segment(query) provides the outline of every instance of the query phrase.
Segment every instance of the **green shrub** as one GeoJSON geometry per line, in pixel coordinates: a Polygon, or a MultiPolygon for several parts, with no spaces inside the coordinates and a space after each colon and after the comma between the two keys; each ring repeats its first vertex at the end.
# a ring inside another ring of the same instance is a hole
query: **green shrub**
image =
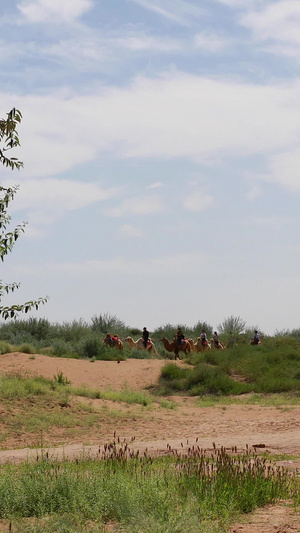
{"type": "Polygon", "coordinates": [[[37,353],[38,349],[37,351],[31,344],[22,344],[18,347],[18,351],[23,353],[30,354],[37,353]]]}
{"type": "Polygon", "coordinates": [[[244,384],[236,382],[219,369],[208,367],[204,365],[199,366],[194,369],[194,370],[187,379],[187,389],[190,390],[193,395],[198,394],[221,394],[225,395],[232,394],[239,394],[248,390],[247,386],[244,384]]]}
{"type": "Polygon", "coordinates": [[[61,339],[54,339],[52,343],[52,352],[53,356],[58,357],[65,357],[74,353],[73,346],[73,345],[61,339]]]}
{"type": "Polygon", "coordinates": [[[67,385],[71,384],[71,383],[66,376],[65,377],[62,371],[61,371],[56,374],[58,375],[54,375],[54,381],[60,385],[67,385]]]}
{"type": "Polygon", "coordinates": [[[161,371],[161,376],[164,380],[171,381],[177,379],[182,379],[186,378],[186,377],[190,371],[188,369],[182,368],[177,365],[170,363],[163,367],[161,371]]]}
{"type": "Polygon", "coordinates": [[[84,358],[89,358],[96,357],[96,358],[101,355],[103,347],[103,343],[98,337],[94,336],[95,337],[90,337],[84,340],[81,345],[80,350],[80,355],[84,358]]]}
{"type": "Polygon", "coordinates": [[[7,354],[5,353],[10,353],[14,351],[14,349],[9,343],[5,342],[1,341],[3,342],[0,342],[0,355],[7,354]]]}
{"type": "Polygon", "coordinates": [[[154,356],[147,350],[129,349],[131,350],[126,350],[126,356],[127,358],[136,359],[153,359],[154,356]]]}
{"type": "Polygon", "coordinates": [[[121,320],[115,315],[111,315],[110,313],[106,313],[98,315],[94,315],[91,320],[91,330],[99,334],[100,333],[102,334],[119,332],[126,329],[125,323],[121,320]]]}

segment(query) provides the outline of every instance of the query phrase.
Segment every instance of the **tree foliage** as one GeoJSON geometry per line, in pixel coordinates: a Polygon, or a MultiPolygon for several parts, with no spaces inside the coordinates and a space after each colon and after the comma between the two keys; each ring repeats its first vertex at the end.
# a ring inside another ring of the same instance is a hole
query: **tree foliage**
{"type": "Polygon", "coordinates": [[[245,321],[239,316],[237,317],[231,316],[227,318],[222,322],[222,323],[218,325],[218,329],[220,334],[237,336],[244,332],[246,325],[246,321],[245,321]]]}
{"type": "Polygon", "coordinates": [[[91,323],[92,323],[91,327],[92,331],[105,334],[105,333],[117,331],[118,332],[126,328],[125,323],[116,316],[109,313],[105,313],[98,316],[94,315],[91,319],[91,323]]]}
{"type": "MultiPolygon", "coordinates": [[[[21,233],[23,233],[26,224],[23,222],[12,229],[10,229],[11,218],[8,213],[8,208],[18,189],[18,186],[6,188],[0,185],[0,256],[2,263],[6,255],[12,251],[13,247],[21,233]]],[[[15,157],[8,157],[7,152],[21,145],[20,144],[17,128],[22,119],[22,115],[20,111],[14,108],[8,113],[6,119],[0,119],[0,163],[11,170],[23,168],[23,162],[15,157]]],[[[39,305],[46,302],[48,298],[39,298],[39,299],[26,302],[23,304],[17,304],[9,306],[4,306],[0,305],[0,317],[5,319],[16,317],[21,311],[26,313],[32,309],[38,309],[39,305]]],[[[13,292],[21,285],[15,282],[7,284],[0,280],[0,303],[5,295],[13,292]]]]}

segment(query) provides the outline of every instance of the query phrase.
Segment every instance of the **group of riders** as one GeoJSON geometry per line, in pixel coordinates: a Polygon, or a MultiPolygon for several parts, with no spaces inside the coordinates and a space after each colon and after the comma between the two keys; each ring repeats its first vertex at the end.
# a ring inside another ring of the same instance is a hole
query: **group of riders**
{"type": "MultiPolygon", "coordinates": [[[[215,330],[213,337],[213,343],[215,348],[218,349],[223,349],[224,347],[222,343],[220,342],[218,333],[215,330]]],[[[185,340],[185,337],[181,329],[179,328],[175,337],[176,342],[179,346],[180,345],[183,343],[181,342],[185,340]]],[[[200,337],[200,341],[202,346],[204,347],[208,346],[209,342],[205,330],[202,330],[200,337]]]]}
{"type": "MultiPolygon", "coordinates": [[[[105,344],[106,344],[112,347],[117,346],[118,344],[121,340],[117,334],[112,335],[109,333],[107,333],[104,339],[105,344]]],[[[144,348],[146,349],[151,342],[150,339],[150,334],[146,327],[144,327],[143,330],[142,335],[144,348]]]]}
{"type": "MultiPolygon", "coordinates": [[[[224,345],[220,342],[218,333],[215,331],[213,335],[212,341],[214,348],[219,349],[224,349],[224,345]]],[[[181,329],[179,328],[175,337],[176,343],[181,346],[182,342],[186,339],[181,329]]],[[[208,346],[209,342],[205,330],[202,330],[200,337],[200,341],[202,346],[204,347],[208,346]]],[[[261,343],[259,336],[258,330],[254,330],[254,335],[250,342],[251,345],[257,345],[261,343]]],[[[231,337],[231,332],[230,335],[231,337]]]]}
{"type": "MultiPolygon", "coordinates": [[[[108,333],[104,339],[105,343],[111,346],[116,346],[120,340],[118,334],[112,335],[108,333]]],[[[220,342],[218,333],[215,330],[212,340],[214,348],[219,349],[223,349],[224,345],[220,342]]],[[[146,349],[148,344],[150,341],[149,332],[145,326],[143,329],[142,336],[144,348],[146,349]]],[[[175,337],[175,343],[182,346],[182,342],[186,340],[182,331],[179,327],[175,337]]],[[[200,337],[200,341],[203,347],[208,346],[209,342],[205,330],[202,330],[200,337]]],[[[250,342],[251,345],[257,345],[261,343],[258,331],[254,330],[254,335],[250,342]]]]}

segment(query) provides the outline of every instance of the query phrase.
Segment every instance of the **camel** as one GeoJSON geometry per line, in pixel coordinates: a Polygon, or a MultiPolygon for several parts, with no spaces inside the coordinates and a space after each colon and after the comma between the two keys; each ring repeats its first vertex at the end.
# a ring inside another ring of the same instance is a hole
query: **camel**
{"type": "Polygon", "coordinates": [[[191,349],[191,351],[195,351],[196,342],[195,344],[192,338],[189,338],[187,339],[190,345],[191,349]]]}
{"type": "Polygon", "coordinates": [[[165,349],[169,352],[174,352],[176,361],[177,357],[180,359],[179,354],[180,351],[183,351],[185,355],[186,355],[191,352],[191,346],[188,340],[182,340],[182,344],[179,344],[174,340],[170,343],[168,339],[164,337],[159,341],[163,342],[165,349]]]}
{"type": "Polygon", "coordinates": [[[204,351],[207,351],[211,349],[211,345],[212,344],[208,343],[205,345],[203,345],[203,344],[200,337],[198,337],[195,343],[193,340],[194,339],[189,338],[188,341],[189,345],[190,343],[191,351],[201,352],[204,351]]]}
{"type": "Polygon", "coordinates": [[[133,338],[129,336],[124,339],[124,341],[128,342],[129,346],[133,349],[147,350],[149,353],[153,353],[154,355],[158,356],[158,353],[156,349],[154,344],[151,339],[148,339],[148,343],[145,349],[144,343],[142,338],[140,338],[136,341],[135,342],[133,338]]]}
{"type": "Polygon", "coordinates": [[[223,344],[220,342],[219,341],[217,346],[213,338],[211,339],[210,340],[211,348],[220,349],[218,350],[223,350],[224,348],[223,344]]]}
{"type": "Polygon", "coordinates": [[[117,335],[112,336],[108,333],[105,337],[103,343],[112,348],[116,348],[120,350],[123,350],[123,342],[121,341],[117,335]]]}
{"type": "Polygon", "coordinates": [[[208,341],[207,344],[203,344],[201,337],[197,337],[197,340],[195,344],[195,348],[197,352],[207,351],[211,349],[211,345],[208,341]]]}

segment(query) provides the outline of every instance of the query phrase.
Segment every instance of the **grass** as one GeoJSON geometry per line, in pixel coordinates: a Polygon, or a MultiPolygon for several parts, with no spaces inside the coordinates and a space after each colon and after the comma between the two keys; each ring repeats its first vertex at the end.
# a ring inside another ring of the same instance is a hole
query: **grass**
{"type": "Polygon", "coordinates": [[[65,403],[65,399],[71,396],[80,396],[92,399],[101,399],[110,400],[116,402],[124,402],[130,404],[139,404],[145,406],[150,405],[155,400],[149,393],[141,391],[132,390],[126,387],[119,391],[110,389],[102,390],[93,389],[88,387],[77,387],[71,386],[68,379],[62,372],[58,372],[58,374],[54,376],[53,380],[41,377],[24,377],[17,375],[4,375],[0,377],[0,397],[2,400],[15,399],[19,400],[36,396],[42,396],[48,401],[56,401],[61,403],[65,403]]]}
{"type": "Polygon", "coordinates": [[[44,454],[38,462],[26,462],[20,465],[3,465],[0,475],[0,518],[12,522],[14,531],[46,532],[55,531],[73,532],[104,531],[105,524],[110,524],[110,531],[116,531],[142,533],[150,533],[224,532],[232,521],[241,514],[250,512],[257,507],[291,497],[297,503],[298,489],[293,478],[282,468],[278,468],[255,455],[242,454],[231,458],[223,449],[215,449],[209,458],[200,450],[196,448],[181,456],[169,449],[166,457],[154,459],[145,454],[141,457],[138,451],[133,451],[127,443],[120,444],[115,441],[99,448],[99,459],[84,458],[74,461],[65,458],[61,463],[44,454]]]}
{"type": "Polygon", "coordinates": [[[210,396],[221,397],[257,394],[258,401],[267,403],[263,396],[278,394],[279,402],[289,397],[292,403],[299,404],[300,390],[300,345],[298,341],[289,339],[281,340],[272,339],[262,345],[254,346],[243,345],[221,351],[214,350],[197,354],[193,353],[185,360],[193,364],[194,368],[183,368],[170,363],[162,369],[159,385],[160,390],[167,394],[182,392],[187,393],[192,396],[210,396]]]}
{"type": "Polygon", "coordinates": [[[125,403],[129,405],[140,405],[142,410],[155,404],[164,409],[174,409],[176,406],[175,402],[165,399],[158,399],[145,392],[131,390],[125,387],[119,391],[110,390],[96,390],[85,387],[75,387],[69,384],[69,380],[62,373],[58,373],[52,380],[41,377],[23,377],[15,375],[5,375],[0,378],[0,397],[1,401],[0,424],[0,444],[2,448],[7,447],[10,440],[19,441],[21,446],[34,445],[38,446],[41,433],[52,442],[61,443],[74,436],[81,438],[98,431],[103,423],[113,426],[117,421],[125,418],[133,420],[144,416],[141,410],[133,413],[127,410],[113,409],[108,405],[96,405],[80,402],[78,398],[99,399],[125,403]]]}
{"type": "Polygon", "coordinates": [[[109,388],[105,390],[92,389],[88,387],[70,387],[69,389],[71,393],[75,396],[80,396],[92,399],[100,399],[109,400],[115,402],[124,402],[130,404],[139,404],[145,406],[152,404],[154,400],[151,395],[145,392],[132,390],[125,387],[121,391],[116,391],[109,388]]]}
{"type": "Polygon", "coordinates": [[[291,409],[295,406],[300,405],[300,395],[295,393],[269,394],[264,394],[250,393],[237,396],[229,396],[207,395],[196,397],[196,406],[201,407],[228,406],[237,404],[242,405],[259,405],[263,407],[273,407],[291,409]]]}

